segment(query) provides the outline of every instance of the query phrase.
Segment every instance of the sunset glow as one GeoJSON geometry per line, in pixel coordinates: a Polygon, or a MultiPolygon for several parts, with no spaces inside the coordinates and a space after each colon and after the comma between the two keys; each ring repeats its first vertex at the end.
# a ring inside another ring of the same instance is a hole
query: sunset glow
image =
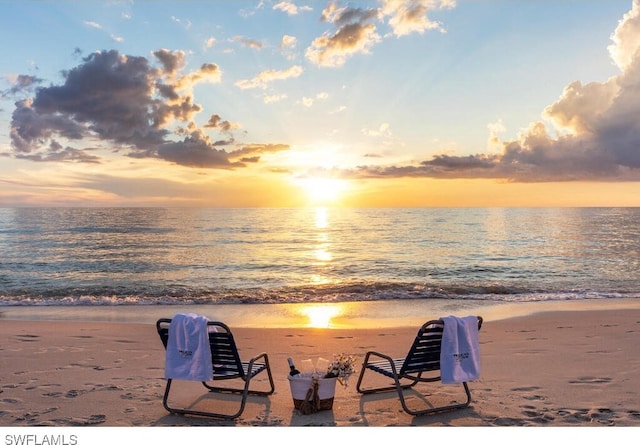
{"type": "Polygon", "coordinates": [[[340,309],[338,306],[324,305],[309,305],[301,309],[301,313],[308,317],[309,320],[308,327],[319,328],[327,328],[331,326],[332,320],[335,317],[340,314],[340,309]]]}
{"type": "Polygon", "coordinates": [[[347,185],[346,181],[338,179],[330,178],[310,177],[312,178],[304,178],[296,181],[304,191],[310,205],[314,206],[332,204],[339,202],[342,196],[343,192],[347,189],[347,185]]]}
{"type": "Polygon", "coordinates": [[[525,206],[640,206],[640,138],[637,128],[640,51],[640,0],[599,0],[588,2],[457,2],[442,0],[337,2],[256,1],[226,2],[144,2],[8,2],[0,19],[0,36],[6,44],[0,66],[0,206],[110,206],[277,207],[338,206],[348,207],[525,206]]]}

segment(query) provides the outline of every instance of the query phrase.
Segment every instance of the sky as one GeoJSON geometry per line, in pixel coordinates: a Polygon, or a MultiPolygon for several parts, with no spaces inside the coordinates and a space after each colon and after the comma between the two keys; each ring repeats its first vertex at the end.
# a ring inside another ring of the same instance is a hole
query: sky
{"type": "Polygon", "coordinates": [[[0,207],[31,206],[145,206],[252,207],[344,206],[353,207],[604,206],[640,206],[640,0],[491,1],[487,0],[273,1],[112,1],[0,0],[0,207]]]}

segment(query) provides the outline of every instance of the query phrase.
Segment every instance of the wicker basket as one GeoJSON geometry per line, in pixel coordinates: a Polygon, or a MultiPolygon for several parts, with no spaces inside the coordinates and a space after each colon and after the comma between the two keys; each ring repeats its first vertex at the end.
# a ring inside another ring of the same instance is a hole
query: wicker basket
{"type": "Polygon", "coordinates": [[[313,389],[313,384],[314,378],[305,376],[296,378],[288,377],[290,385],[291,392],[295,408],[304,412],[303,413],[320,411],[321,410],[332,410],[334,398],[337,378],[317,378],[317,396],[319,399],[319,403],[310,408],[309,407],[314,398],[313,389]]]}

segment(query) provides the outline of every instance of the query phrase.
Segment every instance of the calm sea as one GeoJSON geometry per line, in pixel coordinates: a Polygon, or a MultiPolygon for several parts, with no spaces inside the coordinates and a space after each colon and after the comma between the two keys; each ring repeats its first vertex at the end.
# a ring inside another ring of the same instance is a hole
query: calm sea
{"type": "Polygon", "coordinates": [[[292,209],[58,208],[0,208],[0,306],[93,306],[214,304],[328,302],[453,299],[457,300],[524,301],[628,298],[640,298],[640,208],[586,208],[344,209],[338,208],[292,209]]]}

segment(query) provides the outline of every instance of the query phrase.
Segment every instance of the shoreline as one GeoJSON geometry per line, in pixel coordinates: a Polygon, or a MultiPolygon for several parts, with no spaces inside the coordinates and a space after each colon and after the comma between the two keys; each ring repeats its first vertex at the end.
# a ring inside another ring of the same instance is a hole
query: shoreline
{"type": "MultiPolygon", "coordinates": [[[[291,356],[298,362],[306,358],[331,358],[332,354],[344,352],[356,356],[359,366],[367,350],[389,353],[407,349],[420,325],[407,323],[404,327],[385,328],[325,329],[293,327],[283,328],[251,328],[231,326],[243,359],[263,351],[269,354],[277,391],[268,398],[250,397],[244,412],[237,421],[219,421],[194,417],[169,415],[161,404],[164,387],[164,350],[153,325],[146,323],[123,323],[90,321],[0,320],[0,334],[3,338],[0,374],[0,427],[142,426],[147,427],[186,426],[370,426],[640,426],[640,356],[636,349],[640,332],[640,308],[585,309],[586,305],[568,305],[580,310],[553,310],[502,318],[480,313],[485,319],[480,335],[482,367],[480,380],[470,383],[472,402],[469,408],[430,416],[414,417],[403,412],[396,393],[362,396],[355,391],[357,373],[349,382],[349,386],[336,388],[334,409],[304,416],[294,409],[288,384],[286,357],[291,356]]],[[[203,394],[198,382],[181,382],[179,394],[196,399],[203,394]]],[[[449,393],[452,388],[437,383],[427,386],[428,399],[449,393]]],[[[422,397],[410,397],[410,403],[419,403],[422,397]]]]}
{"type": "Polygon", "coordinates": [[[615,298],[607,299],[565,300],[561,301],[552,300],[528,302],[514,302],[471,300],[432,299],[371,301],[328,303],[240,304],[212,305],[128,305],[115,306],[0,306],[0,320],[105,322],[124,323],[154,323],[158,318],[171,317],[178,313],[192,312],[204,315],[213,320],[218,319],[233,327],[252,328],[261,327],[280,328],[367,329],[373,326],[388,328],[419,325],[427,318],[437,318],[448,315],[464,316],[470,314],[482,315],[485,320],[501,320],[544,312],[565,311],[630,309],[640,309],[640,298],[615,298]]]}

